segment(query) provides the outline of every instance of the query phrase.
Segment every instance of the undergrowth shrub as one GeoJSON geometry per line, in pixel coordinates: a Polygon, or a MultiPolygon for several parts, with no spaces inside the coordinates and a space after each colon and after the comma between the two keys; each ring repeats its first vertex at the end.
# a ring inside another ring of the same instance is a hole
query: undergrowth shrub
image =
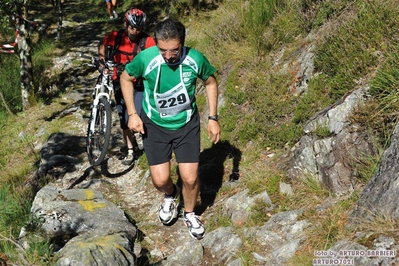
{"type": "MultiPolygon", "coordinates": [[[[0,54],[0,65],[2,65],[2,71],[0,71],[0,87],[6,103],[13,113],[18,112],[22,110],[22,102],[20,90],[20,78],[19,59],[17,55],[13,54],[0,54]]],[[[6,107],[4,102],[0,100],[0,110],[4,112],[6,111],[6,107]]]]}
{"type": "Polygon", "coordinates": [[[251,45],[255,47],[255,50],[259,56],[262,50],[264,50],[265,38],[264,34],[266,30],[274,16],[276,11],[278,1],[274,0],[261,1],[255,0],[251,0],[247,10],[243,14],[241,19],[243,23],[243,28],[249,33],[248,36],[251,42],[251,45]]]}
{"type": "Polygon", "coordinates": [[[295,108],[293,117],[292,121],[297,124],[304,123],[324,107],[330,105],[335,101],[330,96],[331,87],[324,82],[328,77],[324,74],[320,74],[309,81],[308,85],[307,90],[304,95],[302,95],[295,108]]]}
{"type": "Polygon", "coordinates": [[[271,21],[269,27],[264,34],[264,45],[260,48],[262,48],[261,54],[265,53],[280,47],[281,44],[286,44],[294,42],[299,35],[306,34],[307,29],[302,26],[300,22],[302,18],[298,12],[298,7],[297,1],[275,1],[275,13],[271,21]]]}
{"type": "Polygon", "coordinates": [[[379,60],[377,51],[384,51],[389,43],[393,42],[397,37],[396,28],[391,26],[397,19],[398,10],[392,9],[393,5],[388,5],[377,1],[353,2],[353,8],[349,9],[351,11],[335,14],[336,18],[329,29],[329,33],[324,35],[316,49],[315,68],[326,75],[323,83],[330,87],[330,97],[335,100],[354,88],[357,81],[368,73],[379,64],[379,60]]]}
{"type": "MultiPolygon", "coordinates": [[[[19,234],[19,230],[26,220],[21,220],[21,217],[26,217],[29,212],[29,204],[27,199],[20,198],[16,190],[12,188],[12,184],[7,183],[0,186],[0,214],[2,218],[0,221],[0,233],[3,235],[11,236],[16,238],[19,234]],[[12,227],[9,226],[12,225],[12,227]]],[[[0,242],[0,251],[4,243],[0,242]]]]}
{"type": "Polygon", "coordinates": [[[302,22],[302,26],[307,29],[317,29],[323,25],[327,21],[335,17],[346,9],[350,5],[349,1],[345,0],[300,0],[298,6],[301,15],[303,19],[302,22]]]}
{"type": "Polygon", "coordinates": [[[246,33],[243,29],[241,24],[241,20],[236,18],[241,17],[243,11],[242,7],[239,2],[230,0],[228,8],[223,8],[216,11],[213,17],[209,23],[213,26],[207,30],[207,34],[213,43],[214,42],[216,44],[222,42],[225,44],[234,43],[240,43],[244,45],[246,42],[246,33]]]}
{"type": "Polygon", "coordinates": [[[399,99],[398,101],[399,91],[399,71],[397,66],[398,58],[399,46],[394,45],[386,56],[386,59],[373,78],[371,79],[369,92],[372,98],[359,108],[355,114],[350,118],[354,121],[364,126],[370,132],[371,132],[376,141],[381,148],[386,148],[390,141],[391,135],[398,121],[399,99]]]}
{"type": "Polygon", "coordinates": [[[376,75],[371,81],[370,86],[370,93],[373,97],[379,104],[378,109],[373,115],[374,116],[380,117],[379,121],[389,122],[391,123],[397,121],[399,106],[399,70],[397,64],[399,58],[398,54],[399,50],[399,46],[395,46],[390,52],[387,56],[383,66],[379,70],[376,75]]]}

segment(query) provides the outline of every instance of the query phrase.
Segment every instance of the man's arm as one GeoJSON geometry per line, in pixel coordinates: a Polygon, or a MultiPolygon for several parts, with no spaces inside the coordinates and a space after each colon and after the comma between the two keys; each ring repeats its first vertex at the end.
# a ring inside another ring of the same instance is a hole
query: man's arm
{"type": "MultiPolygon", "coordinates": [[[[217,115],[218,93],[218,84],[216,79],[212,74],[205,82],[206,92],[208,101],[209,109],[209,114],[210,116],[217,115]]],[[[220,126],[218,122],[219,121],[209,120],[208,123],[208,139],[215,144],[219,141],[220,137],[220,126]]]]}
{"type": "Polygon", "coordinates": [[[129,129],[139,133],[144,134],[144,129],[142,121],[140,117],[138,116],[137,111],[135,107],[134,100],[134,90],[133,83],[135,79],[135,77],[131,76],[124,70],[121,75],[120,78],[120,83],[123,96],[123,98],[125,102],[129,117],[128,125],[129,129]]]}
{"type": "Polygon", "coordinates": [[[98,45],[98,57],[101,61],[101,59],[105,60],[105,52],[104,39],[101,39],[98,45]]]}

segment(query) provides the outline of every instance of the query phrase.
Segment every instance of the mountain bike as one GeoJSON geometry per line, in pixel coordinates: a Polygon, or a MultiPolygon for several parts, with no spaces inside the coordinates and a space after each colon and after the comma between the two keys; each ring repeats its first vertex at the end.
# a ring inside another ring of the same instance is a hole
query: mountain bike
{"type": "Polygon", "coordinates": [[[91,60],[90,66],[96,67],[99,70],[100,74],[97,79],[92,95],[93,100],[90,117],[88,125],[87,137],[86,141],[88,158],[91,165],[96,166],[100,165],[103,161],[107,153],[111,135],[112,117],[111,96],[114,92],[112,81],[113,69],[115,65],[113,62],[108,60],[101,62],[96,58],[83,55],[80,56],[91,60]]]}

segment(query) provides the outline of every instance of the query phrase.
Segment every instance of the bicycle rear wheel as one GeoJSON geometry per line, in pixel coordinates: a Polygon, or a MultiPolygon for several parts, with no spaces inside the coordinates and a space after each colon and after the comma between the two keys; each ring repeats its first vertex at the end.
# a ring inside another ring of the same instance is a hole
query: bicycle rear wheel
{"type": "Polygon", "coordinates": [[[89,126],[87,136],[87,152],[89,161],[91,165],[96,166],[100,165],[103,161],[107,153],[111,132],[111,121],[112,117],[110,104],[106,98],[100,98],[96,114],[92,113],[89,122],[89,126]],[[92,123],[94,123],[94,128],[93,132],[90,128],[92,123]]]}

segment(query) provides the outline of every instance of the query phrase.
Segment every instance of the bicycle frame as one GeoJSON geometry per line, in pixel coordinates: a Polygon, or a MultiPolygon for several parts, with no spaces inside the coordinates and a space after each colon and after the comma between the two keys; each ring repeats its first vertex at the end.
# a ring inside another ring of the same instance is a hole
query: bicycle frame
{"type": "MultiPolygon", "coordinates": [[[[113,75],[114,63],[111,61],[106,61],[103,69],[99,69],[101,74],[97,77],[97,81],[92,94],[93,102],[89,121],[89,125],[87,135],[87,151],[90,163],[94,166],[100,165],[104,159],[107,153],[110,137],[111,135],[112,119],[111,96],[114,92],[112,80],[113,75]]],[[[91,57],[92,62],[91,66],[98,67],[100,62],[91,57]]]]}
{"type": "MultiPolygon", "coordinates": [[[[112,81],[112,77],[113,73],[112,70],[108,69],[109,68],[113,68],[113,63],[109,61],[107,62],[106,63],[106,67],[103,72],[98,78],[97,83],[93,92],[93,107],[92,112],[93,114],[97,114],[98,103],[99,103],[100,98],[105,97],[110,104],[111,102],[111,96],[114,92],[112,81]]],[[[94,125],[93,122],[90,126],[90,130],[94,132],[94,125]]]]}

